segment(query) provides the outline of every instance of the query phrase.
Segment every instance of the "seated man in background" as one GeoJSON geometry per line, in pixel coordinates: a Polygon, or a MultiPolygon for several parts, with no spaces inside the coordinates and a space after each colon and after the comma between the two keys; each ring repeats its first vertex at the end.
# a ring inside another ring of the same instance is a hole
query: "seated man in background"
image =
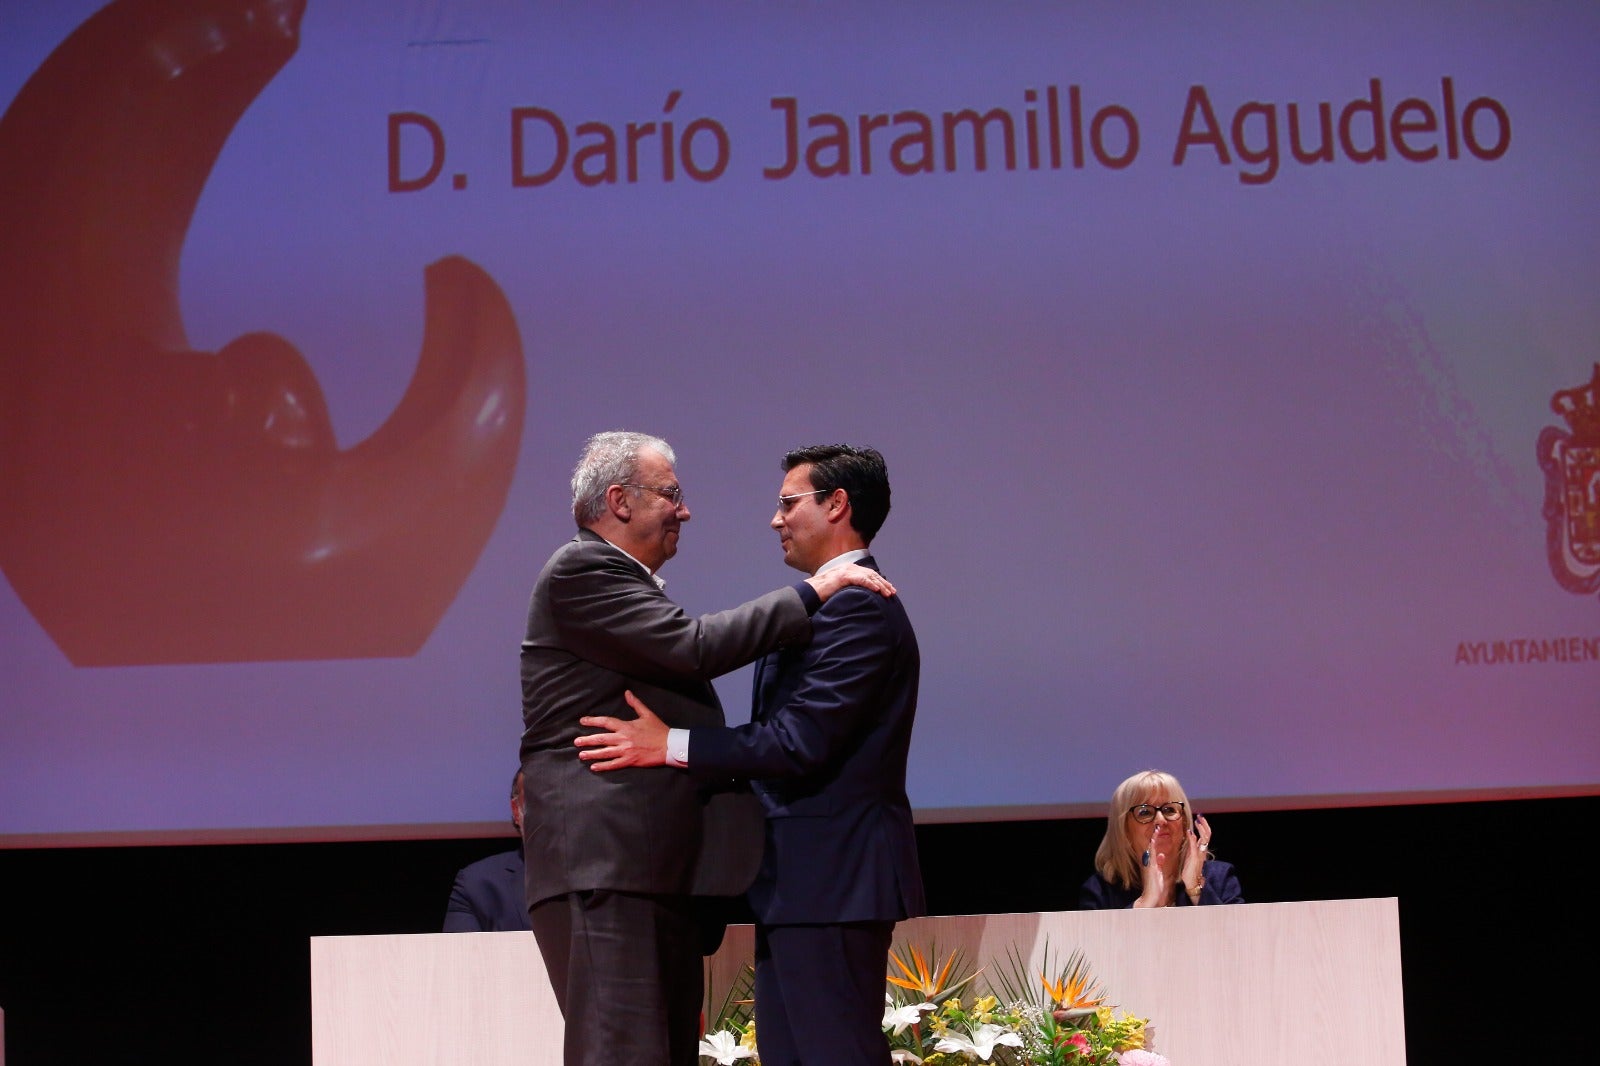
{"type": "Polygon", "coordinates": [[[523,773],[519,768],[513,779],[510,796],[512,821],[518,833],[518,846],[512,850],[492,855],[463,867],[458,873],[451,890],[443,925],[443,932],[528,930],[530,926],[526,900],[521,833],[524,814],[523,773]]]}

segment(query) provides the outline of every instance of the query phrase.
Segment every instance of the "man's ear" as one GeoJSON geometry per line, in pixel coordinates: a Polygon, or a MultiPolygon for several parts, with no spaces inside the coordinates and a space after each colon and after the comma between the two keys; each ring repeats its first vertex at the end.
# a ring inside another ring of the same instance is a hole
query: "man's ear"
{"type": "Polygon", "coordinates": [[[628,490],[620,485],[613,485],[608,487],[606,495],[607,506],[611,514],[620,521],[625,522],[629,521],[631,517],[631,504],[628,497],[628,490]]]}
{"type": "Polygon", "coordinates": [[[847,521],[850,513],[850,502],[847,491],[842,488],[837,488],[826,496],[827,520],[831,523],[836,523],[842,521],[847,521]]]}

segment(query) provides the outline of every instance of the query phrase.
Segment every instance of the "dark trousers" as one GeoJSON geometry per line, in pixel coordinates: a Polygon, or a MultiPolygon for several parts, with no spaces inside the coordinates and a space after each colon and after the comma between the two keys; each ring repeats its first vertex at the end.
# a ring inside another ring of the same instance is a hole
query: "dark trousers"
{"type": "Polygon", "coordinates": [[[644,895],[595,890],[545,900],[530,907],[530,922],[565,1023],[564,1066],[697,1066],[703,984],[703,966],[694,911],[688,897],[644,895]]]}
{"type": "Polygon", "coordinates": [[[889,1066],[890,1052],[882,1027],[888,959],[894,922],[837,923],[832,925],[756,926],[755,981],[756,1038],[762,1066],[889,1066]]]}

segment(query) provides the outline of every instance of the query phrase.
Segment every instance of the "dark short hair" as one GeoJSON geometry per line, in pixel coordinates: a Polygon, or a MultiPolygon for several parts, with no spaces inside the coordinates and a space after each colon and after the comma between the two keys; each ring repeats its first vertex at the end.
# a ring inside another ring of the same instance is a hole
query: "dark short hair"
{"type": "Polygon", "coordinates": [[[890,510],[891,495],[885,460],[877,450],[843,444],[805,446],[792,450],[783,457],[782,466],[786,472],[802,465],[810,464],[810,480],[815,489],[826,492],[844,488],[851,503],[851,527],[869,544],[881,528],[890,510]]]}

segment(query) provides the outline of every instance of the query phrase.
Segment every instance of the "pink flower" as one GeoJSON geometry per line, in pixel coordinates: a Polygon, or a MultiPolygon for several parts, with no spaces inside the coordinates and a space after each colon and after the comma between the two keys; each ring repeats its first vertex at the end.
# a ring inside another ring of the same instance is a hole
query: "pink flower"
{"type": "Polygon", "coordinates": [[[1170,1066],[1169,1060],[1159,1054],[1141,1049],[1131,1049],[1117,1054],[1118,1066],[1170,1066]]]}
{"type": "Polygon", "coordinates": [[[1077,1054],[1083,1054],[1089,1050],[1089,1042],[1087,1036],[1081,1032],[1074,1032],[1069,1036],[1057,1036],[1057,1041],[1060,1046],[1074,1048],[1077,1054]]]}

